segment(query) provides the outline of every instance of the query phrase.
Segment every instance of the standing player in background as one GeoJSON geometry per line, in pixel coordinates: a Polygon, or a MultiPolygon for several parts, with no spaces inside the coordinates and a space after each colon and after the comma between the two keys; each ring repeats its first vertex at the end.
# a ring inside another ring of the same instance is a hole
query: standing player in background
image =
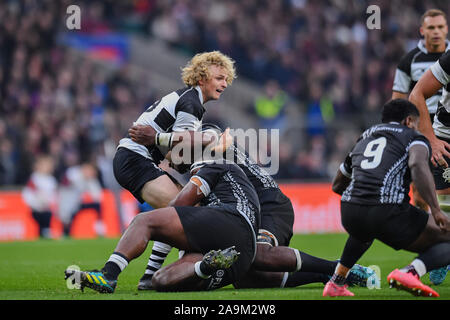
{"type": "MultiPolygon", "coordinates": [[[[448,28],[444,11],[436,9],[430,9],[425,12],[421,18],[420,34],[424,39],[419,41],[417,47],[407,53],[400,61],[396,70],[393,88],[392,99],[402,98],[407,99],[409,93],[426,70],[440,58],[443,53],[449,49],[449,43],[447,39],[448,28]]],[[[433,122],[434,118],[442,91],[440,90],[425,101],[430,115],[431,122],[433,122]]],[[[419,194],[413,183],[412,185],[413,197],[414,204],[427,212],[428,207],[419,194]]]]}
{"type": "MultiPolygon", "coordinates": [[[[157,146],[146,147],[133,141],[128,137],[121,140],[113,161],[114,175],[121,186],[131,192],[138,201],[142,203],[146,202],[154,208],[166,208],[170,201],[176,197],[180,188],[158,165],[171,146],[171,137],[170,132],[185,131],[197,131],[201,126],[203,115],[206,110],[204,104],[212,100],[218,100],[225,89],[231,84],[235,77],[234,61],[227,56],[217,51],[196,54],[182,70],[182,79],[186,87],[172,92],[152,104],[135,122],[136,126],[142,125],[151,127],[159,133],[157,146]]],[[[159,269],[166,256],[171,251],[171,246],[155,241],[146,272],[141,280],[143,281],[151,279],[155,270],[159,269]]]]}
{"type": "Polygon", "coordinates": [[[57,190],[58,184],[56,179],[53,175],[54,167],[54,160],[49,156],[39,156],[34,166],[34,170],[29,179],[27,184],[22,191],[22,196],[25,202],[31,209],[33,218],[37,223],[39,227],[39,233],[40,237],[47,238],[51,238],[50,229],[50,223],[52,215],[57,203],[57,190]]]}
{"type": "Polygon", "coordinates": [[[78,213],[86,209],[93,209],[98,217],[94,226],[95,231],[98,236],[104,236],[105,232],[105,228],[103,223],[101,205],[103,194],[102,187],[98,177],[97,169],[94,164],[85,161],[84,163],[67,168],[60,184],[59,195],[59,217],[63,225],[64,236],[70,236],[73,222],[78,213]]]}
{"type": "MultiPolygon", "coordinates": [[[[409,100],[416,105],[420,113],[420,123],[419,130],[429,139],[432,149],[432,153],[431,160],[434,166],[433,170],[434,180],[441,208],[449,215],[450,213],[450,170],[448,166],[450,159],[450,97],[449,93],[450,73],[450,52],[446,52],[439,60],[432,65],[419,80],[410,95],[409,100]],[[431,125],[427,108],[426,99],[433,96],[442,89],[442,96],[438,103],[438,107],[433,124],[431,125]]],[[[430,280],[435,284],[439,284],[443,282],[447,274],[449,266],[442,268],[430,272],[430,280]]]]}
{"type": "Polygon", "coordinates": [[[402,249],[419,254],[409,265],[391,272],[387,277],[391,286],[408,291],[415,295],[432,296],[439,296],[434,290],[422,283],[420,279],[427,271],[442,267],[450,263],[450,219],[440,209],[433,183],[433,177],[429,167],[430,149],[428,140],[418,132],[419,112],[413,104],[403,99],[396,99],[385,104],[382,113],[382,124],[376,125],[366,130],[360,137],[340,168],[333,182],[333,191],[341,195],[341,210],[342,224],[349,235],[339,263],[333,276],[324,288],[323,296],[354,296],[346,287],[345,281],[350,269],[370,247],[375,238],[397,250],[402,249]],[[409,203],[409,188],[411,181],[415,182],[420,194],[430,207],[431,215],[409,203]]]}

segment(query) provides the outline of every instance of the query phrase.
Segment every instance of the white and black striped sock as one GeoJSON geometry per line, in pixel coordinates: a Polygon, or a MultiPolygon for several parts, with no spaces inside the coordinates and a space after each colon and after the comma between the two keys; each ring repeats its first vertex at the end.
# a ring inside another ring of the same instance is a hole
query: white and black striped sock
{"type": "Polygon", "coordinates": [[[150,279],[154,276],[152,275],[161,268],[166,258],[172,247],[169,245],[159,242],[155,241],[152,248],[152,252],[147,264],[147,266],[144,275],[141,279],[150,279]]]}
{"type": "Polygon", "coordinates": [[[109,258],[102,270],[105,276],[108,280],[117,280],[118,275],[127,267],[129,262],[127,258],[123,255],[117,252],[114,252],[109,258]]]}

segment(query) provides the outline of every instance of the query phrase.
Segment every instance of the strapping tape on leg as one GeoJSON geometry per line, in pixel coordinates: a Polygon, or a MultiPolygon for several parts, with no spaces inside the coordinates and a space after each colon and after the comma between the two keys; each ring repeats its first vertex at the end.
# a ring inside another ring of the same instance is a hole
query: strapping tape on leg
{"type": "Polygon", "coordinates": [[[278,246],[278,241],[275,235],[269,231],[265,229],[259,229],[258,233],[257,242],[258,243],[266,243],[271,245],[275,247],[278,246]]]}

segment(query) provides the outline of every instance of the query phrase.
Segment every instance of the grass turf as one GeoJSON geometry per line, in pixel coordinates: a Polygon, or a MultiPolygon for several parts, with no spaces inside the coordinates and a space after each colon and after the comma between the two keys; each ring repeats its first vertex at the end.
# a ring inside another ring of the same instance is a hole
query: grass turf
{"type": "MultiPolygon", "coordinates": [[[[131,263],[120,276],[118,286],[115,293],[111,295],[97,293],[87,288],[83,292],[67,288],[64,278],[64,270],[71,265],[77,265],[82,269],[100,269],[114,249],[118,239],[106,239],[84,240],[62,239],[64,240],[42,240],[30,242],[10,242],[0,243],[0,300],[7,300],[197,300],[325,300],[322,296],[323,284],[319,283],[294,288],[278,289],[254,289],[236,290],[230,286],[212,292],[160,293],[152,291],[141,292],[136,289],[138,280],[142,274],[151,251],[151,243],[143,255],[131,263]]],[[[381,273],[381,289],[351,288],[356,297],[337,299],[392,300],[428,299],[430,298],[415,297],[406,292],[390,289],[385,279],[392,269],[405,266],[414,258],[415,254],[402,251],[396,251],[379,242],[375,242],[358,263],[378,266],[381,273]]],[[[346,234],[314,234],[310,235],[295,235],[290,245],[315,256],[333,260],[338,259],[346,239],[346,234]]],[[[450,276],[439,286],[432,287],[440,293],[440,299],[450,300],[450,276]]],[[[177,258],[177,251],[173,249],[165,263],[169,263],[177,258]]],[[[425,284],[430,285],[427,274],[421,279],[425,284]]]]}

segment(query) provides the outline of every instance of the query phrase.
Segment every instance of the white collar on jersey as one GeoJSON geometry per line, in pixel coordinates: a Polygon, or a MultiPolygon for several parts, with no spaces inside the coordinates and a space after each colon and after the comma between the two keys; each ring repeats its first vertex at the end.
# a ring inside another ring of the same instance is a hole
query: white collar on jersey
{"type": "Polygon", "coordinates": [[[204,105],[203,100],[203,95],[200,87],[198,85],[194,87],[198,92],[199,94],[199,98],[202,105],[204,105]]]}
{"type": "MultiPolygon", "coordinates": [[[[428,52],[426,48],[423,40],[421,40],[423,39],[419,40],[417,47],[419,48],[419,50],[426,54],[428,54],[428,52]]],[[[450,42],[447,40],[445,40],[446,44],[446,47],[445,52],[447,52],[450,48],[450,42]]]]}

